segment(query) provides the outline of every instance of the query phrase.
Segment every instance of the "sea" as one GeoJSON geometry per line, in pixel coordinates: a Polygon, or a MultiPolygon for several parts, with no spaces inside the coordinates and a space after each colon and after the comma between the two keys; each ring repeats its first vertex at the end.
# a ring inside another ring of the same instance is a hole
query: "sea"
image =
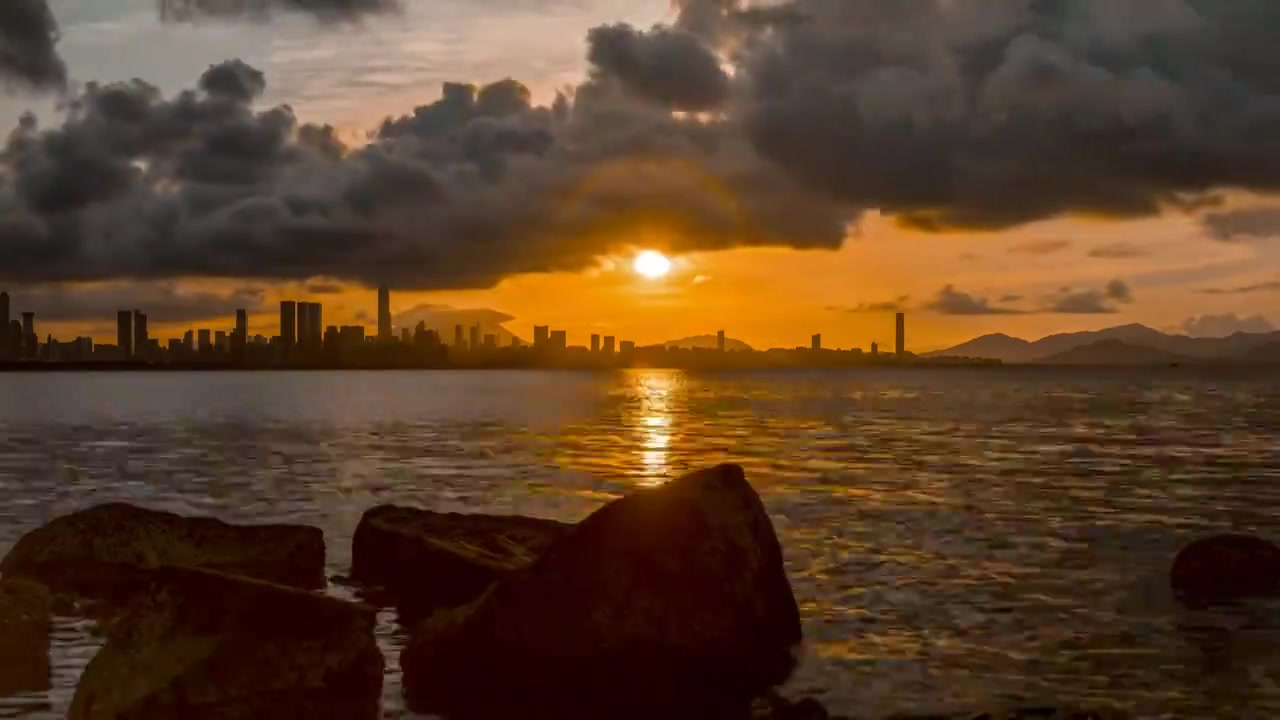
{"type": "MultiPolygon", "coordinates": [[[[1257,602],[1194,612],[1180,607],[1168,592],[1168,568],[1178,549],[1197,537],[1233,530],[1280,540],[1280,378],[1271,370],[980,368],[921,368],[699,374],[655,369],[602,373],[506,371],[127,373],[21,373],[0,375],[0,551],[51,518],[112,499],[239,522],[298,522],[324,529],[331,576],[347,572],[353,532],[364,510],[384,502],[448,511],[519,513],[574,522],[621,495],[724,461],[740,463],[761,495],[780,538],[806,636],[802,662],[786,692],[820,699],[832,712],[859,718],[1021,704],[1116,708],[1135,718],[1280,718],[1280,605],[1257,602]]],[[[59,617],[53,638],[53,691],[0,700],[0,717],[64,718],[79,674],[99,646],[83,620],[59,617]]],[[[398,659],[403,634],[389,610],[380,614],[379,638],[388,659],[384,717],[409,717],[400,701],[398,659]]]]}

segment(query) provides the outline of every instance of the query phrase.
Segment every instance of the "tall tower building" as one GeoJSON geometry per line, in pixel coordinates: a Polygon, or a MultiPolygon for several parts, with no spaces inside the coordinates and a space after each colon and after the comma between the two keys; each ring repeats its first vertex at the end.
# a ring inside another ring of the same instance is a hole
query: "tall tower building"
{"type": "Polygon", "coordinates": [[[463,324],[455,324],[454,343],[454,349],[464,349],[465,345],[464,332],[463,324]]]}
{"type": "Polygon", "coordinates": [[[139,310],[133,310],[133,330],[134,334],[133,353],[135,357],[145,357],[149,343],[149,334],[147,324],[147,316],[139,310]]]}
{"type": "Polygon", "coordinates": [[[10,298],[7,292],[0,292],[0,360],[10,359],[14,353],[9,330],[11,317],[10,302],[10,298]]]}
{"type": "Polygon", "coordinates": [[[534,345],[535,349],[542,349],[547,347],[549,343],[549,339],[550,335],[549,326],[534,326],[534,345]]]}
{"type": "Polygon", "coordinates": [[[293,301],[281,301],[280,306],[280,337],[282,342],[286,347],[295,345],[297,338],[297,303],[293,301]]]}
{"type": "Polygon", "coordinates": [[[211,337],[211,331],[208,329],[198,329],[198,349],[200,353],[205,354],[211,352],[213,348],[211,337]]]}
{"type": "Polygon", "coordinates": [[[601,336],[598,334],[591,334],[591,353],[594,354],[598,353],[600,350],[600,344],[601,336]]]}
{"type": "Polygon", "coordinates": [[[607,355],[612,355],[615,351],[615,346],[616,340],[615,336],[605,336],[603,339],[603,353],[607,355]]]}
{"type": "Polygon", "coordinates": [[[471,327],[469,333],[469,347],[473,350],[480,349],[482,340],[481,326],[477,324],[471,327]]]}
{"type": "Polygon", "coordinates": [[[310,326],[309,330],[312,345],[318,348],[322,346],[324,329],[323,320],[323,309],[321,303],[311,303],[311,308],[309,316],[309,322],[310,326]]]}
{"type": "Polygon", "coordinates": [[[898,356],[905,355],[905,313],[900,312],[896,314],[896,340],[895,351],[898,356]]]}
{"type": "Polygon", "coordinates": [[[388,286],[383,285],[378,288],[378,339],[385,342],[392,339],[392,328],[390,304],[390,295],[388,286]]]}
{"type": "Polygon", "coordinates": [[[726,345],[725,330],[719,330],[717,334],[717,351],[723,353],[726,349],[726,345]]]}
{"type": "Polygon", "coordinates": [[[23,356],[29,359],[34,359],[38,354],[38,338],[36,335],[34,321],[34,312],[22,312],[22,338],[23,356]]]}
{"type": "Polygon", "coordinates": [[[133,312],[126,310],[122,310],[117,312],[117,345],[119,357],[124,360],[132,359],[133,355],[133,343],[134,339],[133,326],[133,312]]]}
{"type": "Polygon", "coordinates": [[[811,350],[817,351],[822,349],[822,338],[821,334],[816,334],[811,337],[811,350]]]}
{"type": "Polygon", "coordinates": [[[247,310],[243,309],[236,309],[236,330],[242,341],[247,342],[248,337],[247,318],[247,310]]]}

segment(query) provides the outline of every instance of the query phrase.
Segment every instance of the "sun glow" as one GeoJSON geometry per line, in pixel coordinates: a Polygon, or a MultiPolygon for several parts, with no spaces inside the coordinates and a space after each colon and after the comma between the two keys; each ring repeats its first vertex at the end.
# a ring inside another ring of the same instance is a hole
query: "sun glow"
{"type": "Polygon", "coordinates": [[[671,268],[670,260],[657,251],[647,250],[638,254],[634,260],[633,267],[636,273],[646,278],[653,279],[662,278],[670,272],[671,268]]]}

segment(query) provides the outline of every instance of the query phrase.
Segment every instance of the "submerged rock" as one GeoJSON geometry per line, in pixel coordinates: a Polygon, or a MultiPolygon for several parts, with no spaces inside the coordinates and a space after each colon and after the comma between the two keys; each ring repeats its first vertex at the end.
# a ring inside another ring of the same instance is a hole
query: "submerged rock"
{"type": "Polygon", "coordinates": [[[1234,534],[1223,534],[1194,541],[1183,549],[1174,560],[1169,581],[1176,596],[1194,605],[1252,597],[1280,597],[1280,546],[1256,537],[1234,534]]]}
{"type": "Polygon", "coordinates": [[[538,561],[503,578],[472,604],[437,614],[414,630],[401,658],[407,702],[412,710],[456,718],[529,717],[586,718],[749,718],[753,698],[786,680],[794,666],[794,650],[802,639],[798,611],[784,568],[780,545],[761,502],[738,466],[724,465],[678,479],[660,488],[641,491],[603,507],[563,537],[538,561]]]}
{"type": "Polygon", "coordinates": [[[200,569],[164,567],[137,573],[128,613],[109,627],[107,644],[85,669],[68,715],[73,720],[154,720],[180,718],[185,720],[306,718],[324,720],[372,720],[378,717],[384,661],[373,637],[374,609],[273,584],[200,569]]]}
{"type": "Polygon", "coordinates": [[[0,575],[34,579],[60,593],[72,593],[105,600],[128,590],[119,584],[130,568],[151,568],[169,565],[206,568],[305,589],[324,587],[324,537],[320,529],[296,525],[233,525],[215,519],[189,517],[118,503],[95,506],[57,519],[23,536],[0,563],[0,575]]]}
{"type": "Polygon", "coordinates": [[[5,579],[0,581],[0,698],[22,692],[36,692],[48,690],[50,685],[50,668],[49,651],[53,597],[46,588],[37,584],[19,580],[5,579]]]}
{"type": "Polygon", "coordinates": [[[385,590],[400,612],[402,622],[409,623],[425,617],[436,609],[464,604],[476,598],[499,577],[534,562],[556,540],[571,529],[571,525],[529,517],[451,514],[388,505],[374,508],[364,514],[354,534],[351,579],[360,584],[385,590]]]}

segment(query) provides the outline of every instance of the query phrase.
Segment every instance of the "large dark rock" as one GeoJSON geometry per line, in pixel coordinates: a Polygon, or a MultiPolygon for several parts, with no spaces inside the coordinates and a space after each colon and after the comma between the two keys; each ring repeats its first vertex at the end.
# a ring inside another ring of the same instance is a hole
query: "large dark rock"
{"type": "Polygon", "coordinates": [[[411,709],[455,718],[528,717],[584,718],[749,718],[752,698],[785,681],[794,667],[794,650],[802,639],[798,611],[784,568],[780,545],[760,500],[737,465],[724,465],[687,476],[660,488],[638,492],[602,508],[573,529],[536,562],[501,579],[472,604],[437,614],[414,630],[402,656],[406,698],[411,709]]]}
{"type": "Polygon", "coordinates": [[[87,667],[78,686],[69,716],[73,720],[185,720],[306,718],[324,720],[372,720],[378,717],[384,661],[373,636],[374,609],[269,583],[210,571],[172,566],[151,570],[135,570],[127,613],[108,626],[106,645],[87,667]]]}
{"type": "Polygon", "coordinates": [[[384,590],[399,611],[402,622],[411,623],[440,608],[461,605],[476,598],[499,577],[530,564],[573,526],[557,522],[527,517],[441,513],[396,506],[379,506],[364,513],[353,538],[351,579],[367,587],[384,590]]]}
{"type": "Polygon", "coordinates": [[[1256,537],[1234,534],[1224,534],[1193,541],[1178,554],[1171,569],[1170,580],[1174,593],[1185,602],[1195,605],[1253,597],[1280,597],[1280,546],[1256,537]]]}
{"type": "Polygon", "coordinates": [[[129,588],[119,585],[130,568],[151,568],[170,565],[206,568],[305,589],[321,588],[325,585],[324,567],[325,551],[323,533],[317,528],[293,525],[232,525],[215,519],[186,517],[113,502],[61,517],[25,535],[0,563],[0,574],[34,579],[59,593],[71,593],[105,601],[129,588]]]}
{"type": "Polygon", "coordinates": [[[51,629],[52,597],[47,589],[37,584],[19,580],[0,579],[0,698],[22,692],[36,692],[48,690],[50,685],[49,638],[51,629]]]}

